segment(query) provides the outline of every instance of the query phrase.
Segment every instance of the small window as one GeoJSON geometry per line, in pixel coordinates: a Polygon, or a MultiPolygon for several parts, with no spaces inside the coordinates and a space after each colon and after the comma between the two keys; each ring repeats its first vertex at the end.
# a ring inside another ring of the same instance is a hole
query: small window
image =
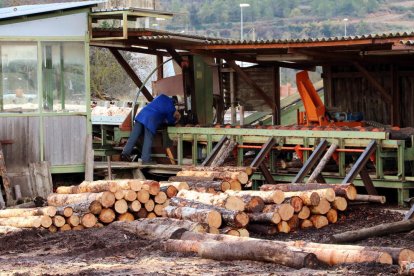
{"type": "Polygon", "coordinates": [[[10,43],[5,43],[0,45],[1,59],[0,101],[0,112],[34,112],[38,110],[38,100],[39,102],[37,84],[37,48],[36,44],[10,43]]]}
{"type": "Polygon", "coordinates": [[[84,43],[72,42],[60,42],[58,43],[45,43],[42,48],[43,52],[43,60],[42,64],[43,78],[43,110],[51,112],[86,112],[85,58],[84,43]]]}

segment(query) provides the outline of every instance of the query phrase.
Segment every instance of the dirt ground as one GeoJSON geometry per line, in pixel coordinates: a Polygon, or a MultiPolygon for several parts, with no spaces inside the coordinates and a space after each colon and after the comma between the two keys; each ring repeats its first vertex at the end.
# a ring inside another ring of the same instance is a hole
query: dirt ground
{"type": "MultiPolygon", "coordinates": [[[[249,261],[217,261],[202,259],[193,254],[169,253],[162,251],[160,242],[148,241],[127,232],[120,231],[110,226],[104,228],[65,232],[53,234],[45,231],[31,230],[0,236],[0,275],[149,275],[392,275],[398,273],[399,267],[375,264],[359,264],[324,267],[315,270],[307,269],[298,270],[274,264],[249,261]]],[[[364,205],[356,205],[350,207],[340,218],[338,223],[319,230],[309,230],[286,234],[278,234],[260,238],[280,240],[302,240],[318,242],[324,242],[331,234],[359,228],[402,219],[402,214],[387,209],[382,206],[364,205]]],[[[359,242],[360,245],[388,246],[414,248],[414,238],[413,233],[402,233],[381,237],[376,237],[359,242]]]]}

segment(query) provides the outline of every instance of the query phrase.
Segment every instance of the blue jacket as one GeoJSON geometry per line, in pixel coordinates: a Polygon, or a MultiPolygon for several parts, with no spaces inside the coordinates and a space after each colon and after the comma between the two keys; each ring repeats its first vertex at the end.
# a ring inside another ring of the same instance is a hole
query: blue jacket
{"type": "Polygon", "coordinates": [[[172,99],[165,95],[161,94],[151,102],[142,109],[136,117],[135,120],[143,124],[147,128],[155,135],[156,131],[161,124],[164,123],[171,125],[175,123],[174,113],[176,110],[172,99]]]}

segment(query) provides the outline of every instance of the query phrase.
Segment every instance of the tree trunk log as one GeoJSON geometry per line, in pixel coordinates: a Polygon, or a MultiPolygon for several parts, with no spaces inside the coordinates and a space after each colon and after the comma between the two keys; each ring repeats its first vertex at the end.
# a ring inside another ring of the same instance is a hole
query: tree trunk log
{"type": "Polygon", "coordinates": [[[123,199],[125,199],[127,201],[131,202],[137,199],[137,192],[136,192],[132,190],[123,190],[124,196],[123,194],[123,199]]]}
{"type": "Polygon", "coordinates": [[[181,197],[186,199],[198,201],[202,203],[207,204],[223,207],[230,210],[240,211],[244,211],[245,207],[243,200],[239,198],[225,193],[214,195],[207,193],[200,193],[195,191],[181,190],[177,195],[177,197],[181,197]]]}
{"type": "Polygon", "coordinates": [[[102,180],[104,181],[85,181],[78,185],[68,186],[61,186],[56,189],[56,193],[59,194],[68,194],[89,193],[98,193],[102,192],[107,191],[115,192],[118,188],[117,183],[114,181],[108,181],[102,180]]]}
{"type": "Polygon", "coordinates": [[[151,199],[144,204],[144,208],[149,212],[152,212],[154,210],[155,204],[153,200],[151,199]]]}
{"type": "Polygon", "coordinates": [[[193,176],[172,176],[167,180],[170,182],[179,182],[196,181],[212,181],[214,180],[214,176],[197,177],[193,176]]]}
{"type": "Polygon", "coordinates": [[[174,218],[182,219],[186,219],[191,221],[203,223],[207,224],[211,227],[219,228],[221,226],[222,222],[221,214],[215,210],[207,209],[199,209],[188,207],[183,207],[169,206],[163,209],[167,217],[174,218]]]}
{"type": "Polygon", "coordinates": [[[198,166],[187,166],[189,167],[185,167],[181,170],[186,171],[218,171],[223,172],[227,171],[234,172],[243,172],[247,174],[247,175],[251,175],[254,171],[254,169],[250,167],[243,167],[223,166],[218,166],[214,167],[210,166],[206,167],[198,166]]]}
{"type": "Polygon", "coordinates": [[[328,225],[329,224],[328,220],[325,216],[319,215],[312,215],[309,219],[312,223],[315,228],[319,229],[328,225]]]}
{"type": "MultiPolygon", "coordinates": [[[[94,214],[88,213],[86,214],[84,214],[81,218],[81,225],[82,225],[86,228],[90,228],[95,226],[97,223],[97,219],[94,214]]],[[[107,209],[103,209],[102,211],[106,210],[107,209]]]]}
{"type": "MultiPolygon", "coordinates": [[[[165,187],[169,187],[172,186],[177,189],[177,191],[185,190],[189,190],[190,188],[188,182],[189,181],[162,181],[160,182],[159,183],[161,188],[165,187]]],[[[195,181],[197,181],[196,179],[195,181]]]]}
{"type": "Polygon", "coordinates": [[[244,227],[249,223],[249,218],[246,213],[238,211],[229,210],[224,208],[212,205],[200,203],[195,201],[179,197],[175,197],[170,200],[170,205],[172,206],[185,207],[189,207],[201,209],[209,209],[214,210],[220,213],[225,224],[229,226],[237,228],[244,227]]]}
{"type": "Polygon", "coordinates": [[[73,227],[78,226],[80,223],[80,218],[77,214],[73,214],[73,215],[66,219],[66,223],[72,226],[73,227]]]}
{"type": "Polygon", "coordinates": [[[278,204],[266,205],[266,206],[263,210],[264,213],[271,212],[276,212],[280,215],[281,219],[281,220],[286,221],[290,219],[293,215],[294,213],[294,209],[291,205],[287,203],[282,203],[284,204],[278,204]]]}
{"type": "Polygon", "coordinates": [[[120,221],[134,221],[134,217],[131,213],[127,212],[126,213],[119,215],[117,220],[120,221]]]}
{"type": "Polygon", "coordinates": [[[289,184],[267,184],[260,186],[260,190],[266,191],[271,190],[280,190],[286,192],[303,191],[330,188],[334,189],[336,196],[340,196],[345,197],[350,200],[354,200],[357,194],[357,191],[354,185],[349,183],[347,184],[333,184],[311,183],[304,184],[300,183],[291,183],[289,184]]]}
{"type": "Polygon", "coordinates": [[[53,223],[55,226],[59,228],[63,226],[66,222],[66,221],[65,217],[58,215],[57,215],[53,217],[53,223]]]}
{"type": "Polygon", "coordinates": [[[61,206],[63,207],[58,207],[56,208],[57,210],[56,214],[67,218],[73,215],[74,212],[72,207],[68,206],[61,206]]]}
{"type": "Polygon", "coordinates": [[[154,208],[153,212],[158,216],[162,216],[163,212],[165,207],[163,205],[157,204],[154,207],[154,208]]]}
{"type": "Polygon", "coordinates": [[[345,211],[347,208],[347,204],[348,206],[347,200],[343,197],[336,197],[334,201],[332,203],[332,207],[336,209],[337,210],[341,211],[345,211]]]}
{"type": "Polygon", "coordinates": [[[298,218],[304,220],[309,218],[311,211],[310,213],[310,208],[307,206],[303,206],[301,210],[298,214],[298,218]]]}
{"type": "Polygon", "coordinates": [[[309,206],[314,206],[318,205],[320,201],[320,197],[318,193],[311,191],[298,191],[296,192],[284,192],[285,198],[300,197],[302,200],[304,205],[309,206]]]}
{"type": "Polygon", "coordinates": [[[303,201],[300,197],[296,196],[292,196],[294,197],[289,198],[284,201],[284,203],[289,203],[294,209],[295,213],[297,213],[301,211],[304,205],[303,206],[303,201]]]}
{"type": "Polygon", "coordinates": [[[177,195],[178,191],[178,190],[175,186],[171,185],[160,186],[160,191],[164,192],[167,196],[169,198],[175,197],[177,195]]]}
{"type": "Polygon", "coordinates": [[[322,198],[317,206],[312,206],[310,209],[312,214],[324,215],[325,214],[331,209],[331,206],[329,202],[324,198],[322,198]]]}
{"type": "Polygon", "coordinates": [[[221,229],[219,229],[220,233],[221,234],[233,236],[239,237],[240,236],[240,232],[238,230],[231,227],[225,227],[221,229]]]}
{"type": "Polygon", "coordinates": [[[312,183],[316,182],[317,177],[320,175],[325,166],[329,161],[331,157],[334,153],[337,147],[337,145],[332,143],[324,155],[321,159],[318,164],[314,169],[312,173],[309,177],[307,181],[307,183],[312,183]]]}
{"type": "Polygon", "coordinates": [[[68,231],[72,230],[72,227],[68,224],[64,224],[63,226],[59,228],[59,231],[62,232],[68,231]]]}
{"type": "Polygon", "coordinates": [[[238,196],[240,197],[244,195],[255,196],[261,197],[263,201],[268,204],[269,203],[273,203],[278,204],[282,203],[285,199],[285,197],[284,192],[280,191],[233,191],[229,190],[224,193],[226,193],[234,196],[238,196]]]}
{"type": "Polygon", "coordinates": [[[85,202],[91,202],[97,199],[101,203],[103,207],[112,207],[115,202],[115,195],[111,192],[104,192],[100,193],[92,193],[70,194],[58,194],[54,193],[49,195],[47,201],[48,201],[48,205],[53,206],[58,206],[56,207],[63,206],[85,202]]]}
{"type": "Polygon", "coordinates": [[[331,209],[327,212],[326,216],[328,220],[328,222],[332,224],[336,223],[338,219],[338,215],[336,210],[335,209],[331,209]]]}
{"type": "Polygon", "coordinates": [[[281,218],[278,212],[270,212],[266,213],[248,213],[249,221],[254,222],[265,223],[269,223],[278,224],[281,220],[281,218]]]}
{"type": "Polygon", "coordinates": [[[18,232],[22,231],[22,229],[17,227],[7,226],[0,226],[0,234],[6,234],[18,232]]]}
{"type": "Polygon", "coordinates": [[[104,223],[110,223],[114,221],[116,216],[115,212],[111,209],[110,208],[106,208],[102,210],[99,216],[99,220],[104,223]]]}
{"type": "Polygon", "coordinates": [[[37,208],[19,209],[21,208],[13,209],[8,209],[0,210],[0,218],[18,217],[33,216],[38,216],[45,215],[50,216],[52,217],[56,215],[56,207],[50,206],[46,207],[37,208]]]}
{"type": "Polygon", "coordinates": [[[270,244],[265,241],[250,241],[227,242],[219,242],[213,241],[201,243],[198,252],[201,258],[207,258],[217,260],[245,260],[262,261],[276,263],[282,265],[299,269],[305,267],[316,267],[319,263],[315,255],[311,253],[300,252],[299,250],[295,251],[285,246],[279,246],[275,244],[270,244]]]}
{"type": "Polygon", "coordinates": [[[150,200],[150,195],[148,191],[146,190],[141,190],[137,192],[137,197],[138,201],[144,204],[150,200]]]}
{"type": "Polygon", "coordinates": [[[310,220],[306,219],[305,219],[303,220],[302,220],[300,224],[300,228],[303,229],[313,228],[313,224],[310,220]]]}
{"type": "Polygon", "coordinates": [[[241,184],[245,184],[248,182],[249,176],[244,172],[240,172],[222,171],[224,172],[216,171],[179,171],[176,176],[205,177],[212,177],[216,179],[234,179],[238,180],[241,184]]]}
{"type": "Polygon", "coordinates": [[[217,191],[218,192],[223,192],[229,189],[230,189],[230,184],[228,181],[222,180],[215,180],[211,181],[187,181],[189,188],[188,190],[194,190],[200,192],[209,192],[213,193],[217,191]]]}
{"type": "Polygon", "coordinates": [[[166,193],[165,193],[161,191],[154,197],[154,202],[158,204],[162,204],[167,200],[167,196],[166,193]]]}
{"type": "Polygon", "coordinates": [[[124,199],[120,199],[122,200],[117,200],[114,205],[114,209],[116,213],[121,214],[123,214],[127,212],[128,210],[128,204],[126,200],[124,199]]]}
{"type": "Polygon", "coordinates": [[[138,212],[141,208],[142,207],[140,202],[137,200],[133,201],[128,203],[128,208],[130,212],[138,212]]]}
{"type": "Polygon", "coordinates": [[[160,191],[160,186],[159,182],[155,181],[148,180],[144,181],[143,182],[142,189],[148,191],[150,195],[157,195],[160,191]]]}
{"type": "Polygon", "coordinates": [[[278,231],[277,225],[269,225],[254,223],[250,223],[247,227],[248,231],[258,234],[265,235],[273,235],[277,233],[278,231]]]}
{"type": "Polygon", "coordinates": [[[368,202],[378,203],[385,204],[386,202],[386,198],[385,196],[367,195],[357,194],[355,198],[355,201],[359,201],[368,202]]]}
{"type": "Polygon", "coordinates": [[[278,232],[283,233],[289,233],[291,230],[289,225],[286,221],[283,221],[279,222],[277,226],[278,230],[278,232]]]}
{"type": "Polygon", "coordinates": [[[337,234],[331,236],[331,242],[338,243],[345,243],[357,241],[365,239],[370,237],[386,235],[394,233],[404,232],[411,231],[414,227],[414,220],[403,220],[405,221],[400,221],[389,223],[382,224],[371,227],[350,231],[345,232],[337,234]]]}

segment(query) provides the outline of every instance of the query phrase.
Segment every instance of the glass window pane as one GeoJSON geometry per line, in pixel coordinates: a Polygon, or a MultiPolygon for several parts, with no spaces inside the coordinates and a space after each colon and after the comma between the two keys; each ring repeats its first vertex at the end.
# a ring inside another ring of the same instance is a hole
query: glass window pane
{"type": "Polygon", "coordinates": [[[38,96],[37,73],[37,48],[36,44],[10,43],[0,45],[1,59],[0,108],[0,112],[32,112],[38,110],[38,96]]]}
{"type": "Polygon", "coordinates": [[[84,44],[75,42],[60,42],[58,43],[47,43],[43,45],[43,107],[45,111],[54,111],[58,112],[65,111],[71,111],[86,112],[86,97],[85,74],[85,61],[84,44]]]}

